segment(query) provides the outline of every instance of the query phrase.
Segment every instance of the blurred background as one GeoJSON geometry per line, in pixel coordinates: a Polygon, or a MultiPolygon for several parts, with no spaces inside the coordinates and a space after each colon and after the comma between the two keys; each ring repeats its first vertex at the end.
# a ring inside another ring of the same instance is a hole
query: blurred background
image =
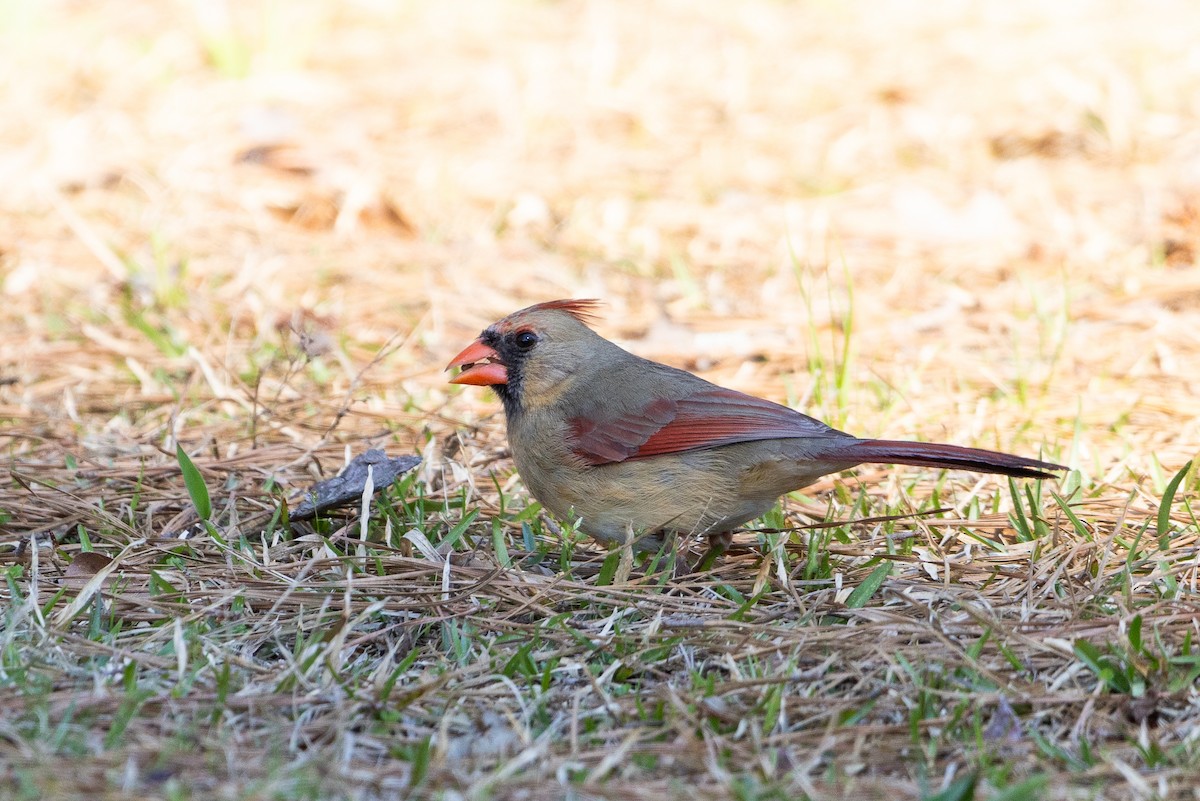
{"type": "Polygon", "coordinates": [[[698,371],[721,383],[799,406],[857,434],[938,439],[1069,459],[1096,481],[1173,471],[1196,451],[1200,336],[1200,6],[1187,2],[646,2],[196,2],[0,2],[0,380],[0,409],[21,431],[13,452],[77,438],[97,460],[161,446],[177,431],[211,439],[214,454],[228,456],[266,438],[300,445],[388,433],[420,449],[428,435],[486,417],[485,431],[502,436],[491,394],[447,388],[440,368],[489,321],[530,303],[560,297],[598,297],[607,304],[601,331],[639,353],[698,371]]]}

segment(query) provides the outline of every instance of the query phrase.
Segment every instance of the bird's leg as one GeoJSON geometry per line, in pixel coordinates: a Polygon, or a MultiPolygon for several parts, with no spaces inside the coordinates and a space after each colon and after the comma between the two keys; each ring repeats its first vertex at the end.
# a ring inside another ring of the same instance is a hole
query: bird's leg
{"type": "Polygon", "coordinates": [[[708,534],[709,547],[703,555],[692,572],[697,573],[710,569],[717,559],[729,550],[733,536],[731,531],[722,531],[708,534]]]}
{"type": "Polygon", "coordinates": [[[678,532],[673,529],[660,529],[657,533],[656,537],[661,544],[656,555],[664,561],[660,565],[664,571],[669,571],[672,577],[677,579],[687,574],[687,561],[683,557],[681,550],[681,544],[678,532]]]}
{"type": "Polygon", "coordinates": [[[669,571],[673,579],[681,579],[694,572],[690,565],[686,555],[687,538],[681,537],[678,530],[670,528],[662,528],[654,532],[652,539],[660,544],[657,556],[649,551],[644,552],[647,559],[661,558],[667,560],[665,565],[659,563],[664,571],[669,571]]]}

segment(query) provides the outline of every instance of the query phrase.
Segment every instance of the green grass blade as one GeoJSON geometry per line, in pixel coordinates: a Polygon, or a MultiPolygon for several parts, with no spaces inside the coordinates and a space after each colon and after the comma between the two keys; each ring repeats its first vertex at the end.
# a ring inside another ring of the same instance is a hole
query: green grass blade
{"type": "Polygon", "coordinates": [[[201,520],[210,520],[212,510],[209,492],[202,475],[180,445],[177,444],[176,454],[188,493],[195,509],[201,520]]]}
{"type": "Polygon", "coordinates": [[[1170,513],[1178,487],[1188,473],[1192,463],[1189,461],[1176,473],[1167,486],[1158,510],[1157,519],[1157,531],[1159,539],[1160,549],[1165,549],[1169,543],[1170,513]]]}
{"type": "Polygon", "coordinates": [[[446,549],[453,548],[458,542],[479,514],[480,510],[476,508],[465,514],[461,520],[454,526],[450,530],[440,546],[446,549]]]}
{"type": "Polygon", "coordinates": [[[1014,509],[1010,519],[1018,533],[1020,541],[1025,542],[1033,540],[1033,530],[1026,516],[1020,492],[1014,479],[1010,477],[1008,482],[1014,509]]]}
{"type": "Polygon", "coordinates": [[[975,796],[975,790],[978,779],[978,772],[973,772],[968,775],[959,779],[937,794],[925,797],[924,801],[971,801],[975,796]]]}
{"type": "Polygon", "coordinates": [[[614,550],[605,557],[596,581],[597,586],[608,586],[612,584],[618,568],[621,554],[620,550],[614,550]]]}
{"type": "Polygon", "coordinates": [[[511,558],[508,551],[504,533],[499,520],[492,520],[492,532],[493,548],[499,565],[505,568],[511,568],[512,564],[511,558]]]}
{"type": "Polygon", "coordinates": [[[1068,518],[1079,536],[1085,541],[1091,541],[1092,537],[1091,532],[1071,509],[1067,501],[1057,493],[1051,492],[1052,496],[1061,509],[1068,518]]]}
{"type": "Polygon", "coordinates": [[[1049,781],[1049,776],[1045,774],[1037,774],[1017,784],[1012,785],[992,796],[990,801],[1037,801],[1045,797],[1043,793],[1049,781]]]}
{"type": "Polygon", "coordinates": [[[892,569],[892,562],[888,561],[878,565],[866,579],[847,597],[846,604],[848,608],[862,608],[878,590],[889,575],[892,569]]]}

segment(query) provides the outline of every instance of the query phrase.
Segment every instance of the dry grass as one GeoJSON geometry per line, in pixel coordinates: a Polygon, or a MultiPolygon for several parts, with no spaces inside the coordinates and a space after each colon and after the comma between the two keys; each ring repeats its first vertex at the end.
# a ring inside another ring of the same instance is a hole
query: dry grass
{"type": "Polygon", "coordinates": [[[3,628],[0,632],[0,796],[19,798],[1192,798],[1200,760],[1194,480],[1167,487],[1200,446],[1200,9],[1186,2],[1086,3],[389,3],[0,3],[0,406],[11,469],[0,490],[3,628]],[[977,476],[867,467],[789,498],[708,574],[674,579],[670,554],[631,567],[543,517],[512,474],[494,398],[449,390],[439,369],[486,322],[529,302],[567,296],[604,298],[603,331],[637,352],[696,370],[718,382],[794,404],[855,433],[970,443],[1067,461],[1074,471],[1060,484],[1009,485],[977,476]],[[287,531],[278,504],[372,446],[424,455],[425,464],[379,497],[364,537],[356,510],[287,531]],[[214,508],[206,530],[181,476],[177,442],[198,466],[214,508]]]}

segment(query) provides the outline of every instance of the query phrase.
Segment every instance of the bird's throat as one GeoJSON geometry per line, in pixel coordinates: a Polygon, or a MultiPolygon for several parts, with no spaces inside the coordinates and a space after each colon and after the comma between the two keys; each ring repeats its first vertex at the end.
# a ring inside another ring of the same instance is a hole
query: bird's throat
{"type": "Polygon", "coordinates": [[[521,402],[521,394],[522,384],[520,372],[510,369],[508,375],[508,381],[503,384],[492,385],[491,388],[501,400],[505,410],[506,417],[510,424],[523,413],[523,406],[521,402]]]}

